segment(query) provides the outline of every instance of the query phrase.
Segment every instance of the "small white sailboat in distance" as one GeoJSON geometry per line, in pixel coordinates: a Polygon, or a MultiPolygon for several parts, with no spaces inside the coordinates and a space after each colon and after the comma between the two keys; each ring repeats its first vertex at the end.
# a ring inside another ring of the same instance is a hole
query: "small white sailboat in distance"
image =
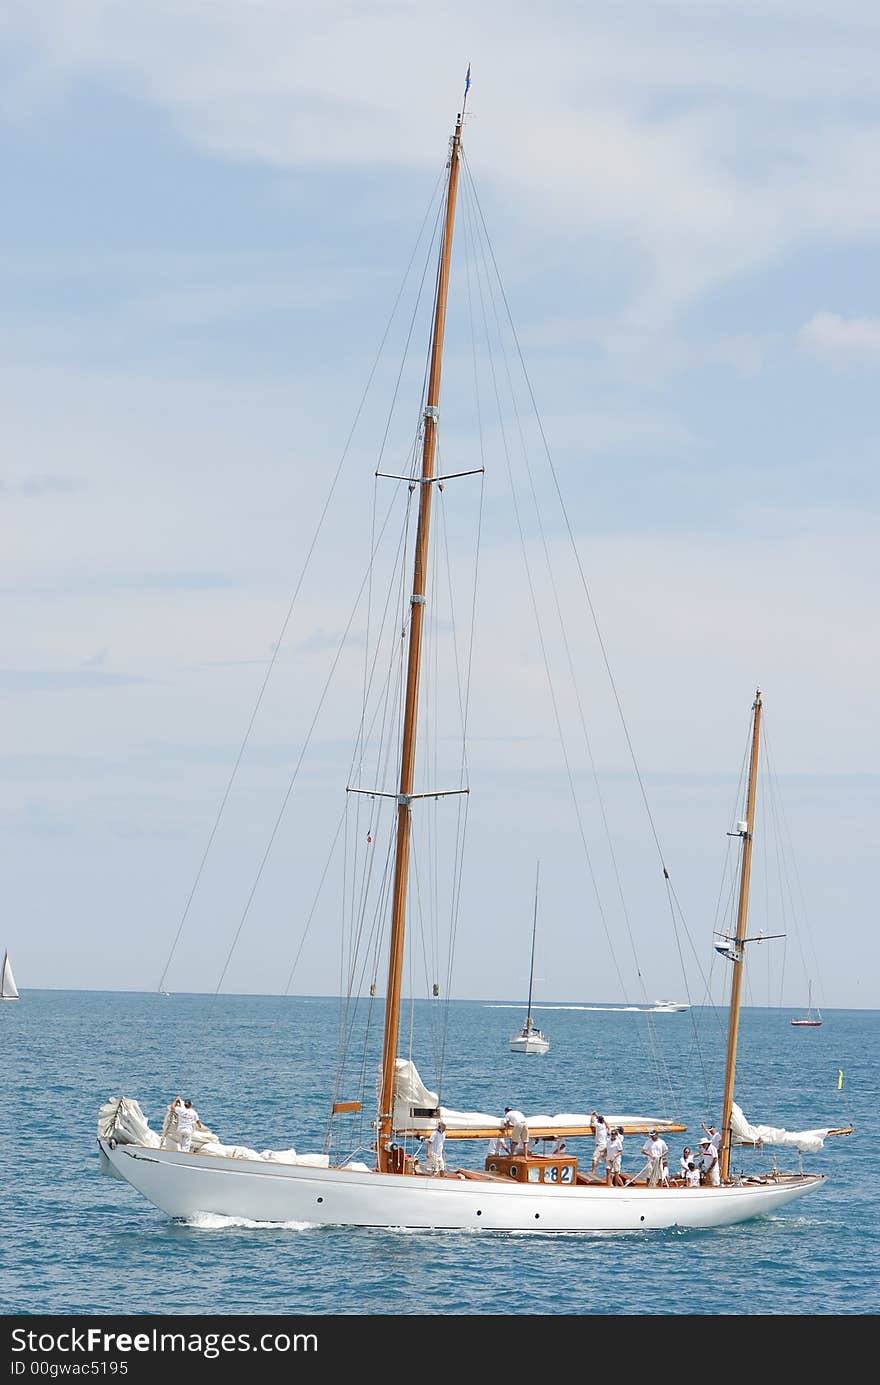
{"type": "Polygon", "coordinates": [[[535,942],[538,906],[539,880],[539,861],[536,870],[536,879],[528,994],[527,1014],[520,1031],[509,1039],[509,1047],[512,1052],[531,1054],[544,1054],[549,1050],[550,1044],[543,1032],[535,1025],[531,1015],[532,1004],[535,942]]]}
{"type": "Polygon", "coordinates": [[[19,994],[15,981],[8,951],[7,949],[4,953],[2,973],[0,980],[0,1000],[9,1001],[20,999],[19,994]]]}
{"type": "Polygon", "coordinates": [[[821,1011],[817,1008],[814,1014],[811,1002],[811,982],[808,982],[808,1005],[806,1015],[791,1018],[790,1023],[792,1026],[803,1027],[819,1027],[822,1023],[821,1011]]]}

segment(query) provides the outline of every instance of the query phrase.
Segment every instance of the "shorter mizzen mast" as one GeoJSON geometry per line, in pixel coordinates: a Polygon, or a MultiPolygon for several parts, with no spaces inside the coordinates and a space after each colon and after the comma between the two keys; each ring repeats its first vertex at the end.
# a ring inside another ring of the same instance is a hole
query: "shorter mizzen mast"
{"type": "Polygon", "coordinates": [[[751,1125],[734,1099],[735,1075],[745,947],[749,941],[762,941],[784,935],[764,934],[750,940],[747,936],[748,904],[757,793],[757,779],[762,711],[762,692],[757,688],[752,710],[753,716],[745,821],[738,823],[738,833],[743,842],[736,931],[724,944],[716,944],[716,948],[733,964],[721,1128],[722,1141],[719,1153],[719,1171],[723,1183],[729,1176],[731,1147],[734,1139],[744,1145],[774,1146],[779,1145],[794,1147],[804,1152],[815,1152],[822,1148],[826,1137],[851,1134],[854,1126],[824,1127],[794,1132],[768,1125],[751,1125]]]}
{"type": "Polygon", "coordinates": [[[761,691],[757,688],[754,704],[746,815],[745,823],[741,824],[742,852],[739,898],[735,937],[728,954],[733,964],[721,1125],[722,1142],[719,1154],[721,1179],[725,1180],[729,1173],[731,1138],[731,1121],[733,1101],[747,921],[757,781],[758,758],[762,706],[761,691]]]}

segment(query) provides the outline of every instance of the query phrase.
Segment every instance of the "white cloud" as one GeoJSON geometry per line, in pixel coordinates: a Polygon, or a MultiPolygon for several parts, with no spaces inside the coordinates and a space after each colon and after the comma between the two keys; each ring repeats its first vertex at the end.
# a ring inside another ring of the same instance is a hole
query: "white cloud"
{"type": "Polygon", "coordinates": [[[799,330],[797,341],[799,349],[805,353],[830,362],[838,366],[860,364],[880,364],[880,317],[858,317],[848,318],[832,312],[819,312],[799,330]]]}
{"type": "Polygon", "coordinates": [[[482,0],[444,25],[446,8],[400,3],[301,5],[282,0],[203,7],[175,0],[143,7],[96,5],[93,0],[49,1],[17,10],[8,26],[29,55],[3,99],[15,118],[38,117],[33,90],[54,102],[78,80],[106,79],[170,116],[185,139],[224,158],[288,168],[417,167],[438,162],[468,57],[473,60],[471,154],[481,180],[511,200],[506,234],[534,249],[536,226],[544,239],[596,229],[646,261],[647,276],[626,307],[626,326],[652,334],[701,295],[819,235],[841,238],[880,231],[875,65],[876,7],[856,2],[837,8],[831,24],[817,7],[784,4],[738,7],[674,3],[557,7],[538,24],[531,4],[482,0]]]}

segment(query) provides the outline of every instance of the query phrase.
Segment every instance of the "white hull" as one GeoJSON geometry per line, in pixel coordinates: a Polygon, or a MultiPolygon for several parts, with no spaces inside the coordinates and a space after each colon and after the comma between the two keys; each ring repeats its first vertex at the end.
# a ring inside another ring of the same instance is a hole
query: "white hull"
{"type": "Polygon", "coordinates": [[[770,1213],[825,1183],[824,1175],[782,1175],[778,1180],[713,1188],[608,1188],[603,1185],[565,1187],[494,1182],[457,1177],[383,1174],[339,1168],[284,1165],[144,1148],[100,1139],[98,1143],[112,1170],[172,1218],[185,1219],[207,1213],[274,1223],[293,1222],[327,1225],[499,1231],[598,1231],[720,1227],[770,1213]]]}
{"type": "Polygon", "coordinates": [[[549,1041],[537,1033],[532,1033],[526,1036],[521,1034],[513,1037],[509,1040],[510,1051],[531,1054],[543,1054],[548,1052],[550,1045],[549,1041]]]}

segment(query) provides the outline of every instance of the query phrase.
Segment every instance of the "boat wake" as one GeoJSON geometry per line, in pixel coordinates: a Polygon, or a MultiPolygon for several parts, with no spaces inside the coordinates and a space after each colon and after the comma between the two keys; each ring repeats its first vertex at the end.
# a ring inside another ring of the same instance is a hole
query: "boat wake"
{"type": "MultiPolygon", "coordinates": [[[[534,1009],[564,1011],[622,1013],[626,1012],[639,1013],[654,1013],[656,1007],[650,1006],[606,1006],[584,1005],[551,1005],[543,1004],[539,1006],[533,1006],[534,1009]]],[[[490,1003],[484,1008],[501,1009],[513,1008],[518,1010],[522,1006],[506,1003],[490,1003]]]]}
{"type": "Polygon", "coordinates": [[[184,1219],[181,1224],[197,1230],[254,1229],[301,1231],[316,1229],[317,1223],[301,1221],[274,1221],[254,1220],[250,1218],[211,1213],[198,1213],[184,1219]]]}

